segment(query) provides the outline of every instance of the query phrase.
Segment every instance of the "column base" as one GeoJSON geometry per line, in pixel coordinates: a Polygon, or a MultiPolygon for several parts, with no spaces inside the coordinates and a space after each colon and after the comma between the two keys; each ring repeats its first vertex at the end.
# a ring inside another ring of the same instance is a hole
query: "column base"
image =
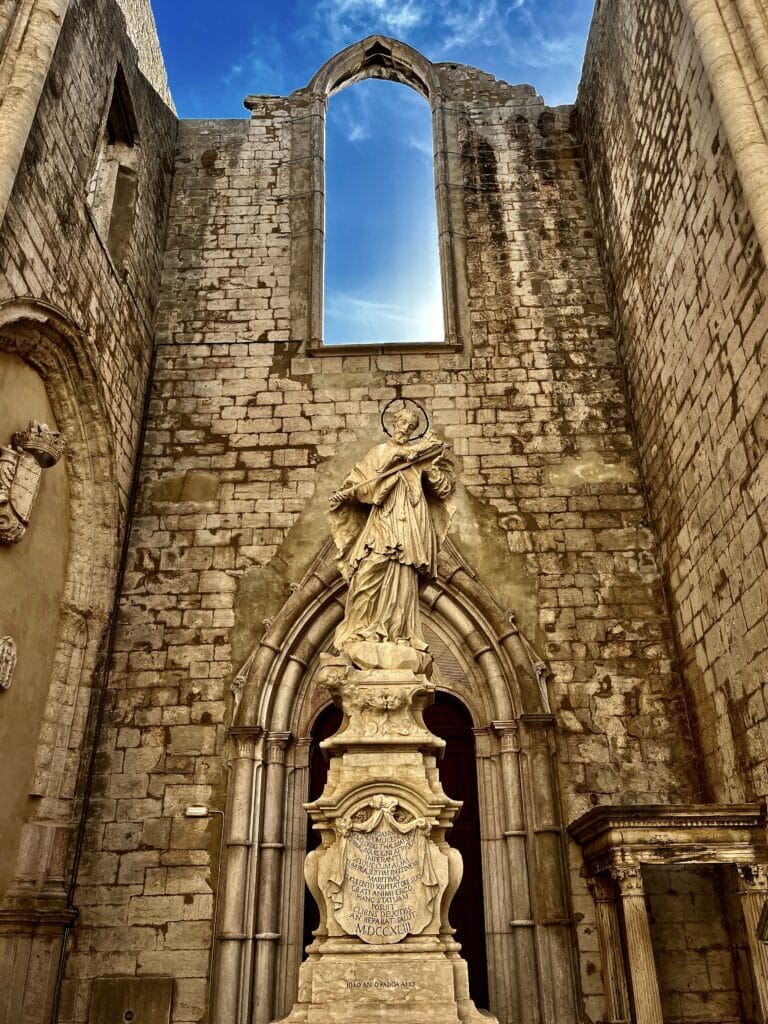
{"type": "Polygon", "coordinates": [[[314,954],[301,965],[299,977],[299,998],[292,1010],[279,1024],[384,1024],[396,1018],[398,1024],[488,1024],[496,1019],[486,1011],[478,1010],[468,996],[467,963],[457,956],[454,960],[441,951],[429,952],[410,951],[407,947],[369,952],[358,947],[345,953],[314,954]]]}

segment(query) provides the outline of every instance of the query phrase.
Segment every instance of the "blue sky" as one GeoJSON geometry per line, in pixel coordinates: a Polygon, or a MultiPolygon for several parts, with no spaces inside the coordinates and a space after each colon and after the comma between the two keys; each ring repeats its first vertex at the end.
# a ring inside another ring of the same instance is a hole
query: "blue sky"
{"type": "MultiPolygon", "coordinates": [[[[594,0],[283,0],[267,4],[254,0],[152,0],[174,100],[180,117],[245,117],[242,99],[247,93],[284,95],[306,84],[320,65],[340,49],[368,35],[379,32],[404,40],[432,60],[472,64],[508,82],[532,84],[549,105],[574,102],[594,0]]],[[[329,101],[327,134],[326,341],[434,340],[435,331],[442,338],[430,145],[430,123],[427,105],[416,93],[392,83],[369,80],[343,91],[329,101]]]]}

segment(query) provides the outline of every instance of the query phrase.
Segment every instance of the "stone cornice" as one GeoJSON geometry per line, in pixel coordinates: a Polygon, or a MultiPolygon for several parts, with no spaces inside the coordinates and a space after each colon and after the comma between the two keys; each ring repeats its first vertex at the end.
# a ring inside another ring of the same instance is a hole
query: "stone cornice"
{"type": "Polygon", "coordinates": [[[607,870],[611,865],[635,863],[663,864],[726,863],[745,864],[767,862],[766,807],[757,803],[732,805],[692,804],[671,805],[599,806],[583,815],[569,826],[568,833],[582,847],[585,860],[592,873],[607,870]]]}

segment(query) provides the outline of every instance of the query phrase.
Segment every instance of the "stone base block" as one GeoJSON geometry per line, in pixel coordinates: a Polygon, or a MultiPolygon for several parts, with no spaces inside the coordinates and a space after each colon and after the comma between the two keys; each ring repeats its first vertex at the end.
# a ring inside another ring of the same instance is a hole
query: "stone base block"
{"type": "Polygon", "coordinates": [[[468,997],[465,962],[458,958],[452,959],[441,952],[412,954],[403,950],[395,952],[332,954],[305,961],[300,970],[299,999],[283,1024],[389,1024],[396,1018],[398,1024],[488,1024],[496,1019],[477,1009],[468,997]]]}

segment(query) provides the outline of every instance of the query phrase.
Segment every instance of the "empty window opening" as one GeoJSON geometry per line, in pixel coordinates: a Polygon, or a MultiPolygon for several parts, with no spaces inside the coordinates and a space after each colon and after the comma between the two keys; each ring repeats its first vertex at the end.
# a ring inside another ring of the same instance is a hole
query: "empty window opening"
{"type": "Polygon", "coordinates": [[[88,198],[94,223],[114,262],[120,267],[124,264],[135,218],[137,187],[138,136],[135,117],[123,72],[118,68],[114,84],[111,101],[97,155],[95,170],[90,181],[88,198]]]}
{"type": "Polygon", "coordinates": [[[326,144],[326,225],[324,331],[325,344],[420,342],[445,340],[436,212],[431,117],[427,101],[410,88],[394,82],[367,79],[332,97],[328,105],[326,144]]]}

